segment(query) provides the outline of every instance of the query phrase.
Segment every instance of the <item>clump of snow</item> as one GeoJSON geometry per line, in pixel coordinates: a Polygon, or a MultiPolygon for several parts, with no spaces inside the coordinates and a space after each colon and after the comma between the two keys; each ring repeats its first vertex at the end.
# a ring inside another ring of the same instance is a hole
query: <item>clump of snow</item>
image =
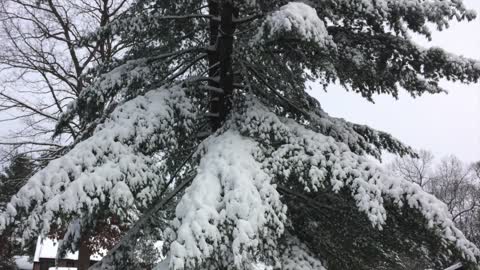
{"type": "Polygon", "coordinates": [[[257,146],[253,140],[241,136],[235,131],[231,130],[210,139],[205,143],[205,154],[202,158],[196,176],[191,185],[186,191],[176,209],[176,229],[177,237],[171,245],[171,268],[176,269],[192,268],[208,264],[207,260],[215,256],[215,260],[227,264],[233,264],[240,268],[251,263],[252,251],[264,248],[274,244],[274,239],[283,233],[283,226],[285,219],[285,208],[280,201],[279,195],[271,182],[271,177],[261,169],[261,165],[255,158],[257,146]]]}
{"type": "Polygon", "coordinates": [[[270,38],[287,33],[294,33],[302,38],[302,39],[315,42],[321,47],[327,47],[332,45],[333,43],[331,36],[329,35],[324,23],[319,17],[315,9],[304,3],[300,2],[290,2],[271,14],[267,16],[255,38],[257,40],[261,39],[265,34],[269,38],[270,38]]]}
{"type": "Polygon", "coordinates": [[[71,214],[78,216],[88,213],[94,213],[95,209],[108,201],[108,207],[120,217],[128,215],[126,210],[148,205],[163,183],[163,175],[158,173],[158,161],[155,156],[144,154],[154,150],[166,150],[178,147],[176,128],[182,127],[184,133],[192,129],[194,114],[192,104],[182,88],[175,86],[171,88],[156,89],[127,102],[116,109],[103,125],[99,126],[91,137],[79,143],[69,152],[60,158],[51,162],[43,169],[34,175],[20,191],[13,197],[5,213],[0,214],[0,230],[10,223],[20,209],[29,213],[28,220],[24,225],[23,235],[25,239],[33,237],[40,231],[45,234],[49,232],[52,225],[58,221],[54,218],[57,213],[71,214]]]}

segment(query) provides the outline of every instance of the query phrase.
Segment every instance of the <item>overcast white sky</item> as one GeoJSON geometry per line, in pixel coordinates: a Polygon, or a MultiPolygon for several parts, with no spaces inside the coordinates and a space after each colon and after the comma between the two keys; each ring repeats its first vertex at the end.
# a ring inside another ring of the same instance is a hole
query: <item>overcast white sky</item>
{"type": "MultiPolygon", "coordinates": [[[[408,94],[402,93],[398,100],[388,96],[376,96],[374,105],[356,94],[348,92],[337,86],[332,86],[326,94],[320,87],[316,87],[312,94],[319,99],[323,107],[331,116],[342,117],[352,122],[364,124],[390,133],[405,143],[415,148],[431,150],[437,157],[452,154],[467,162],[480,161],[480,84],[464,85],[456,83],[446,82],[442,84],[449,91],[449,95],[425,95],[415,99],[411,98],[408,94]]],[[[465,4],[470,8],[476,10],[479,18],[471,22],[453,23],[449,29],[433,33],[433,41],[417,40],[422,46],[439,46],[453,53],[480,60],[480,0],[464,0],[465,4]]]]}

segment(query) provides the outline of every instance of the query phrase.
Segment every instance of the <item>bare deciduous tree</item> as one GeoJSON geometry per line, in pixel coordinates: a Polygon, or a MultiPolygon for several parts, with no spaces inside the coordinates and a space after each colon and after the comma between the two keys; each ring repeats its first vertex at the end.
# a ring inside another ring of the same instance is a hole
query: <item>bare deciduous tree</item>
{"type": "Polygon", "coordinates": [[[6,139],[0,140],[1,145],[8,146],[5,154],[21,152],[36,152],[36,156],[53,157],[63,146],[77,137],[83,128],[73,120],[56,140],[52,140],[52,132],[59,117],[66,109],[67,105],[78,97],[84,87],[89,84],[87,74],[90,67],[108,63],[125,48],[126,44],[119,42],[112,34],[99,37],[94,41],[86,41],[86,37],[94,31],[117,19],[131,0],[81,0],[75,1],[53,0],[2,0],[0,4],[0,81],[2,85],[0,89],[0,121],[14,131],[6,139]]]}
{"type": "Polygon", "coordinates": [[[421,150],[418,158],[404,157],[406,158],[397,158],[390,164],[386,167],[393,173],[418,184],[425,190],[431,193],[444,202],[447,206],[452,216],[453,220],[457,225],[470,239],[476,243],[480,243],[480,161],[471,165],[467,165],[453,155],[445,157],[437,164],[435,164],[433,154],[427,151],[421,150]]]}
{"type": "Polygon", "coordinates": [[[388,165],[390,170],[398,175],[403,177],[407,180],[416,183],[422,187],[426,186],[430,181],[430,180],[434,158],[432,153],[428,151],[424,150],[420,150],[418,154],[418,158],[414,158],[409,156],[402,158],[397,157],[393,162],[388,165]]]}

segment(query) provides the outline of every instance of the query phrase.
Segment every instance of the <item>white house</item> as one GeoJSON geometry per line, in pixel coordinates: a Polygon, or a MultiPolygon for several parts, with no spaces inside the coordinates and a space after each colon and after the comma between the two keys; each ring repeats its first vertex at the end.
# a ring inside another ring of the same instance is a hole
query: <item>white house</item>
{"type": "MultiPolygon", "coordinates": [[[[33,261],[33,270],[50,270],[51,268],[56,269],[55,267],[58,266],[58,269],[64,270],[72,270],[76,269],[78,262],[78,252],[72,253],[68,253],[62,258],[58,259],[58,265],[55,265],[56,258],[58,246],[58,241],[47,238],[44,239],[38,238],[33,261]]],[[[90,257],[91,264],[101,260],[102,256],[95,254],[90,257]]]]}

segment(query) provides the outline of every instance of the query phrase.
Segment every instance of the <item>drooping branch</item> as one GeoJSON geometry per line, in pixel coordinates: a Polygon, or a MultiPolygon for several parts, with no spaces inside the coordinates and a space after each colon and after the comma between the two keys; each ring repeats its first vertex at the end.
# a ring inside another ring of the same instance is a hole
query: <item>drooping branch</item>
{"type": "Polygon", "coordinates": [[[193,180],[195,176],[191,176],[186,179],[179,184],[173,191],[166,195],[159,201],[152,206],[134,225],[121,239],[112,249],[110,249],[106,256],[104,256],[102,260],[96,263],[89,268],[89,270],[101,270],[104,262],[109,263],[109,260],[113,260],[113,258],[118,250],[129,243],[133,238],[154,215],[168,204],[174,197],[185,189],[193,180]]]}

